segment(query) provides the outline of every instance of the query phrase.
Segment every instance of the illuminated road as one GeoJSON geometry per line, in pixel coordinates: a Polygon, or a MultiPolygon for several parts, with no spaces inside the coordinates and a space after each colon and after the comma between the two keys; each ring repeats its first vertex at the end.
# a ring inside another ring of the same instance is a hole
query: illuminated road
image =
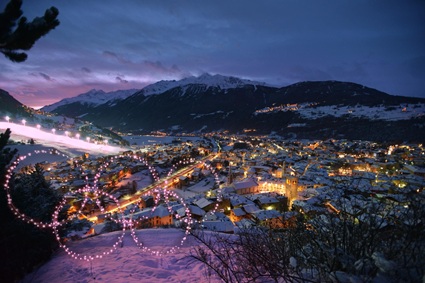
{"type": "Polygon", "coordinates": [[[173,179],[179,178],[181,176],[185,176],[193,172],[196,167],[202,167],[205,162],[209,160],[210,161],[216,158],[219,154],[213,153],[197,161],[193,164],[187,167],[181,169],[175,172],[169,176],[163,178],[140,190],[130,197],[129,199],[120,201],[120,206],[113,205],[103,212],[99,211],[93,213],[87,219],[92,222],[96,222],[99,215],[110,213],[118,212],[123,210],[129,205],[137,203],[140,199],[141,195],[148,192],[153,189],[158,187],[167,188],[169,184],[173,184],[174,183],[173,179]]]}

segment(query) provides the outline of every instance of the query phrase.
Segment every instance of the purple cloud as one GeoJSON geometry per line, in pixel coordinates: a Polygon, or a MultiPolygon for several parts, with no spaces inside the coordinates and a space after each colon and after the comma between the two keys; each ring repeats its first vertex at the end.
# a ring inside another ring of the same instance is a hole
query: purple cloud
{"type": "Polygon", "coordinates": [[[22,64],[14,64],[0,57],[0,87],[22,98],[22,103],[31,104],[30,96],[23,95],[22,89],[31,86],[39,91],[32,93],[40,99],[53,100],[77,95],[94,87],[109,91],[124,88],[141,88],[147,84],[161,80],[176,79],[205,72],[222,74],[263,81],[280,86],[305,80],[321,80],[330,79],[356,82],[394,94],[425,97],[425,86],[423,62],[425,55],[425,24],[425,1],[412,1],[407,5],[396,0],[358,1],[318,0],[309,2],[272,0],[260,4],[255,1],[204,1],[188,0],[176,2],[149,1],[142,4],[137,0],[76,3],[69,1],[60,1],[41,0],[23,2],[23,12],[29,19],[44,13],[45,8],[55,5],[60,11],[60,26],[38,41],[30,51],[28,60],[22,64]]]}

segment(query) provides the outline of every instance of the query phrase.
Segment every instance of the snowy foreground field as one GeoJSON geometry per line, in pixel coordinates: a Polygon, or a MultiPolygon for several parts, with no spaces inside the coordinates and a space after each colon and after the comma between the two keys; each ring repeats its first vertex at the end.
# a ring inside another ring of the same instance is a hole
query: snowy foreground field
{"type": "MultiPolygon", "coordinates": [[[[191,250],[197,244],[193,238],[189,236],[181,248],[174,253],[161,256],[156,256],[144,251],[137,247],[129,231],[127,231],[123,241],[123,245],[118,247],[114,252],[103,258],[90,262],[73,259],[62,249],[58,250],[51,260],[24,278],[22,283],[62,282],[60,283],[75,282],[165,282],[171,283],[178,282],[222,282],[217,279],[205,277],[205,270],[201,263],[192,261],[188,256],[191,250]]],[[[137,231],[137,236],[150,249],[164,253],[170,248],[179,244],[184,234],[181,230],[173,229],[146,229],[137,231]]],[[[84,255],[94,255],[110,249],[122,232],[114,232],[75,242],[69,245],[69,249],[84,255]]]]}
{"type": "MultiPolygon", "coordinates": [[[[171,283],[176,282],[222,282],[216,278],[206,277],[204,265],[189,258],[190,252],[198,244],[192,236],[187,236],[187,240],[180,246],[181,240],[185,236],[183,230],[171,229],[148,229],[136,231],[139,240],[145,247],[163,254],[159,256],[142,250],[137,246],[132,237],[130,231],[126,231],[122,245],[108,255],[90,262],[74,259],[60,247],[49,261],[25,277],[21,282],[27,283],[84,282],[163,282],[171,283]],[[174,252],[167,254],[169,250],[175,246],[181,247],[174,252]]],[[[78,156],[86,152],[96,156],[117,154],[128,149],[107,145],[98,145],[73,138],[58,133],[54,134],[35,128],[12,123],[0,122],[0,131],[10,127],[12,132],[11,139],[18,141],[32,138],[36,141],[36,145],[22,144],[11,145],[10,147],[18,149],[18,155],[27,155],[38,150],[47,150],[53,148],[58,150],[65,155],[38,154],[27,157],[19,166],[42,161],[63,161],[68,158],[78,156]]],[[[121,235],[122,231],[101,235],[74,242],[66,243],[69,249],[84,256],[94,256],[99,255],[110,250],[121,235]]],[[[132,144],[146,144],[164,142],[163,140],[153,141],[153,137],[140,138],[132,137],[132,144]]],[[[142,181],[143,177],[138,176],[142,181]]]]}

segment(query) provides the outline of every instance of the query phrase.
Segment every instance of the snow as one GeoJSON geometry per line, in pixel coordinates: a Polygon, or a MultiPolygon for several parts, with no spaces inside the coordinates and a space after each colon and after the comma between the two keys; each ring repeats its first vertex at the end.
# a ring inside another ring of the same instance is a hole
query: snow
{"type": "Polygon", "coordinates": [[[71,156],[80,155],[86,152],[95,155],[112,155],[117,154],[126,150],[125,148],[102,144],[97,144],[86,142],[86,141],[66,136],[62,133],[56,132],[55,134],[33,127],[12,123],[4,122],[0,122],[0,130],[3,131],[8,128],[12,131],[11,138],[18,141],[23,139],[23,137],[27,139],[34,139],[36,143],[41,143],[45,146],[55,148],[71,156]]]}
{"type": "Polygon", "coordinates": [[[144,188],[152,184],[152,182],[149,171],[147,170],[142,170],[144,171],[134,173],[129,176],[124,177],[121,181],[116,184],[117,187],[124,186],[125,186],[129,183],[131,184],[134,180],[137,184],[137,188],[144,188]]]}
{"type": "MultiPolygon", "coordinates": [[[[242,87],[246,85],[254,85],[255,89],[259,85],[267,85],[263,82],[259,82],[228,76],[223,76],[218,74],[212,75],[205,73],[198,77],[192,76],[177,81],[175,80],[165,81],[165,80],[154,83],[145,87],[141,90],[141,94],[148,96],[162,93],[176,87],[181,87],[195,84],[196,85],[204,85],[208,87],[217,87],[226,90],[228,89],[242,87]]],[[[111,106],[115,105],[117,101],[126,99],[140,90],[134,89],[120,90],[109,92],[105,92],[101,90],[92,89],[92,90],[74,97],[62,99],[58,102],[43,107],[42,110],[48,112],[52,112],[59,107],[62,106],[77,102],[83,104],[91,105],[92,107],[107,103],[111,106]]]]}
{"type": "Polygon", "coordinates": [[[205,73],[198,77],[192,76],[188,77],[178,81],[174,80],[170,81],[160,81],[156,83],[149,85],[142,89],[144,95],[147,96],[155,94],[159,94],[176,87],[179,87],[192,84],[200,84],[208,86],[217,87],[223,89],[227,89],[241,87],[245,85],[267,85],[262,82],[257,82],[249,80],[232,77],[224,76],[218,74],[212,75],[205,73]]]}
{"type": "Polygon", "coordinates": [[[61,106],[77,102],[84,104],[89,104],[95,106],[109,102],[117,100],[122,100],[128,97],[138,91],[137,89],[117,90],[118,91],[107,92],[107,93],[102,90],[93,89],[85,93],[81,94],[74,97],[63,99],[56,103],[46,106],[42,108],[43,111],[50,112],[61,106]]]}
{"type": "Polygon", "coordinates": [[[199,195],[199,193],[193,192],[187,190],[183,190],[174,188],[173,190],[180,198],[187,199],[195,197],[199,195]]]}
{"type": "Polygon", "coordinates": [[[366,106],[362,105],[350,106],[339,106],[335,105],[329,106],[303,107],[298,110],[303,118],[311,119],[315,119],[326,116],[341,117],[344,115],[348,115],[352,117],[392,121],[390,120],[406,120],[423,116],[425,115],[425,104],[420,103],[418,104],[406,105],[401,105],[397,107],[388,107],[383,105],[377,106],[366,106]]]}
{"type": "Polygon", "coordinates": [[[193,185],[187,188],[186,190],[192,192],[194,192],[198,194],[200,193],[204,193],[213,188],[214,184],[215,181],[213,177],[208,177],[203,180],[204,181],[198,182],[197,182],[193,185]]]}
{"type": "MultiPolygon", "coordinates": [[[[138,248],[132,238],[128,230],[124,237],[122,245],[109,255],[91,262],[75,260],[61,249],[45,264],[23,279],[22,283],[53,282],[67,283],[72,282],[154,282],[209,282],[213,283],[221,281],[214,277],[206,278],[204,267],[200,262],[192,261],[188,256],[190,252],[198,244],[190,235],[180,248],[174,253],[161,256],[155,256],[138,248]]],[[[153,250],[164,252],[173,246],[179,244],[184,234],[183,230],[171,229],[145,229],[136,231],[138,237],[145,245],[153,250]]],[[[70,249],[85,255],[94,255],[109,249],[116,241],[122,232],[114,232],[74,242],[68,245],[70,249]]]]}
{"type": "Polygon", "coordinates": [[[228,117],[234,111],[225,112],[221,110],[219,110],[214,112],[203,114],[199,114],[193,113],[190,115],[194,116],[193,119],[198,119],[207,116],[222,115],[222,117],[220,118],[224,119],[228,117]]]}
{"type": "Polygon", "coordinates": [[[32,155],[27,157],[28,153],[33,153],[37,150],[39,151],[44,150],[48,151],[53,148],[40,145],[11,145],[7,147],[18,150],[17,154],[21,156],[27,156],[25,160],[19,162],[17,169],[18,171],[22,167],[31,164],[35,164],[43,162],[49,162],[49,163],[66,161],[68,158],[62,155],[54,154],[30,154],[32,155]]]}
{"type": "MultiPolygon", "coordinates": [[[[375,106],[355,105],[357,106],[337,105],[317,106],[317,103],[302,103],[300,104],[283,105],[274,107],[268,107],[256,110],[254,115],[291,111],[298,112],[302,118],[311,119],[318,119],[327,116],[340,117],[347,115],[350,117],[362,118],[378,120],[385,120],[389,121],[394,120],[405,120],[425,116],[425,103],[409,104],[402,104],[395,106],[387,106],[383,105],[375,106]]],[[[290,124],[294,127],[305,126],[302,124],[290,124]]]]}
{"type": "MultiPolygon", "coordinates": [[[[132,145],[140,145],[138,146],[146,145],[163,144],[172,143],[173,140],[177,138],[176,136],[152,136],[148,135],[140,136],[134,136],[130,135],[128,136],[124,136],[122,137],[132,145]]],[[[183,141],[189,140],[190,141],[194,141],[202,139],[201,137],[179,137],[183,141]]]]}

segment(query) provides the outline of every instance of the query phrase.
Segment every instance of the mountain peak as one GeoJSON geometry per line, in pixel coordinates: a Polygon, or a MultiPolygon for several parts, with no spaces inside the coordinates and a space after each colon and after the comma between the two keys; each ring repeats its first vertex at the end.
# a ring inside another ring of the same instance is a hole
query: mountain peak
{"type": "Polygon", "coordinates": [[[7,115],[16,115],[21,116],[26,114],[22,106],[24,106],[22,104],[6,91],[1,89],[0,90],[0,113],[7,115]]]}
{"type": "Polygon", "coordinates": [[[89,94],[96,94],[100,93],[102,94],[106,93],[104,91],[100,89],[100,90],[94,88],[85,93],[79,95],[79,96],[89,94]]]}
{"type": "Polygon", "coordinates": [[[212,75],[206,72],[206,73],[201,74],[198,78],[201,79],[208,78],[212,77],[212,75]]]}
{"type": "Polygon", "coordinates": [[[147,86],[143,89],[143,93],[145,96],[162,93],[168,90],[176,87],[188,85],[192,84],[201,85],[205,85],[209,87],[217,87],[221,89],[225,89],[242,87],[245,85],[267,85],[263,82],[257,82],[245,79],[241,79],[236,77],[219,75],[219,74],[212,75],[208,73],[204,73],[199,76],[191,76],[177,81],[175,80],[166,81],[164,80],[158,82],[147,86]]]}
{"type": "Polygon", "coordinates": [[[89,90],[89,91],[74,97],[62,99],[62,100],[53,104],[43,107],[42,110],[45,111],[50,112],[61,106],[73,103],[89,104],[94,106],[109,102],[109,101],[120,100],[124,99],[133,94],[137,91],[136,89],[120,90],[108,92],[102,90],[94,89],[89,90]]]}

